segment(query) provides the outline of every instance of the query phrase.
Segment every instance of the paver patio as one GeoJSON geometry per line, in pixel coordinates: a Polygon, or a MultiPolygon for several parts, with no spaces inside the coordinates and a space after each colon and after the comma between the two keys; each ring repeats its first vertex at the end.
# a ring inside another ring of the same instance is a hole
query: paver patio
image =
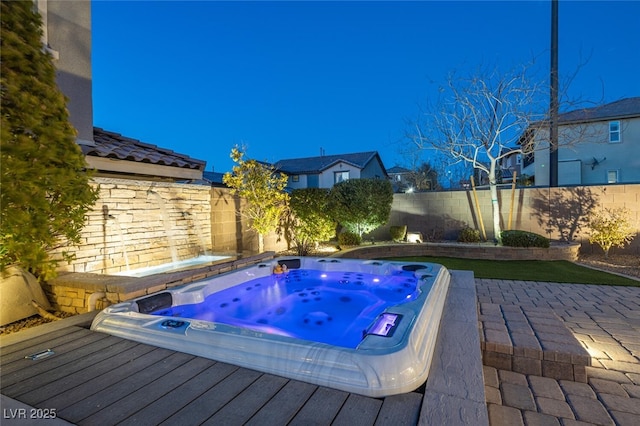
{"type": "Polygon", "coordinates": [[[480,303],[551,309],[591,356],[591,366],[587,367],[587,383],[524,374],[487,366],[484,367],[485,388],[490,425],[510,425],[640,425],[640,287],[603,286],[481,279],[476,279],[477,298],[480,303]]]}

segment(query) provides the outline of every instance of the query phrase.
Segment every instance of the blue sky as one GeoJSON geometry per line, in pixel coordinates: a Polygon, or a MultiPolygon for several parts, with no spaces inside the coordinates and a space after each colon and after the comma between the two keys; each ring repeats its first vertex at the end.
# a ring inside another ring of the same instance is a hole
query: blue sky
{"type": "MultiPolygon", "coordinates": [[[[96,1],[92,1],[93,125],[206,161],[208,171],[227,172],[233,167],[228,153],[235,144],[247,146],[247,157],[266,161],[319,155],[322,148],[327,155],[378,150],[386,167],[410,165],[405,154],[407,121],[417,119],[420,105],[437,95],[437,89],[451,71],[467,73],[483,64],[507,68],[536,59],[536,67],[548,70],[550,37],[550,1],[340,2],[96,1]]],[[[640,26],[640,1],[559,1],[560,78],[576,72],[579,63],[584,63],[568,92],[573,98],[608,102],[640,94],[640,26]]]]}

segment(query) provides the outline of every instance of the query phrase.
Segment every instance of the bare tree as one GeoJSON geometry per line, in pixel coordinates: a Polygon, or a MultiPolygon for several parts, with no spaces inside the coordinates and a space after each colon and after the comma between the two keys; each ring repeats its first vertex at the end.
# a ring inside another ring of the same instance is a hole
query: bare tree
{"type": "Polygon", "coordinates": [[[530,75],[531,66],[523,66],[502,74],[496,69],[488,70],[482,69],[474,75],[460,76],[455,73],[450,74],[445,85],[439,89],[440,97],[434,104],[428,105],[421,120],[413,125],[409,137],[419,149],[431,148],[445,153],[456,162],[465,162],[488,175],[493,217],[494,238],[500,242],[500,209],[497,192],[500,160],[507,155],[530,152],[532,147],[521,144],[521,136],[534,122],[538,125],[547,120],[547,107],[544,103],[547,99],[548,91],[543,83],[535,81],[530,75]]]}

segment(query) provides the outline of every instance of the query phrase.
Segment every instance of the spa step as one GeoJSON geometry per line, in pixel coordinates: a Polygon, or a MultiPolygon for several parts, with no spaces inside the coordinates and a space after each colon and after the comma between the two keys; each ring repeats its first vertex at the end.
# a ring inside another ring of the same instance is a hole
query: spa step
{"type": "Polygon", "coordinates": [[[452,276],[446,303],[445,304],[436,347],[425,389],[419,426],[428,425],[448,425],[459,424],[481,426],[489,426],[484,386],[483,371],[479,340],[477,332],[476,291],[473,271],[450,271],[452,276]]]}
{"type": "Polygon", "coordinates": [[[566,327],[562,321],[551,309],[525,306],[480,303],[479,310],[481,347],[484,365],[520,373],[587,383],[586,367],[591,365],[590,355],[566,327]]]}

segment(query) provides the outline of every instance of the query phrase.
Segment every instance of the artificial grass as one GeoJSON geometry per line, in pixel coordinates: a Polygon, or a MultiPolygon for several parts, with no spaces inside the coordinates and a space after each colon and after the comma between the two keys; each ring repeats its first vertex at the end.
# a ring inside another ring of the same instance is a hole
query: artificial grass
{"type": "Polygon", "coordinates": [[[395,260],[438,263],[452,270],[473,270],[475,278],[501,279],[550,282],[608,285],[631,286],[640,287],[640,282],[635,280],[581,266],[568,261],[525,261],[513,260],[509,261],[466,259],[458,258],[418,256],[414,257],[399,257],[386,260],[395,260]]]}

